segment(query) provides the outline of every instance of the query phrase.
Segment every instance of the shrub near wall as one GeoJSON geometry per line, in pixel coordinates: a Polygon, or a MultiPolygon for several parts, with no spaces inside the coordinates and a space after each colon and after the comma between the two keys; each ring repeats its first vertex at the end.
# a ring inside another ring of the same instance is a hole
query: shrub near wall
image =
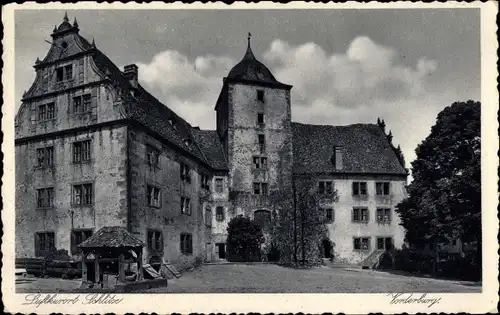
{"type": "Polygon", "coordinates": [[[226,245],[227,247],[227,261],[240,262],[261,261],[261,244],[265,241],[261,227],[255,222],[247,218],[240,216],[234,218],[229,222],[227,230],[228,234],[226,245]]]}

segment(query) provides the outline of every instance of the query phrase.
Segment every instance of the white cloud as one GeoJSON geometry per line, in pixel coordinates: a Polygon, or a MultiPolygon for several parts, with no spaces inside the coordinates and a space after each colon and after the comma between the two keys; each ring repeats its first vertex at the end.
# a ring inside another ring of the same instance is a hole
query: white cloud
{"type": "MultiPolygon", "coordinates": [[[[297,46],[293,46],[286,42],[278,39],[273,41],[261,59],[271,70],[280,81],[293,85],[292,94],[292,118],[296,121],[312,123],[340,125],[355,123],[374,123],[377,117],[383,117],[394,134],[394,143],[400,143],[408,161],[413,159],[415,146],[427,136],[439,110],[455,100],[447,94],[431,95],[426,91],[427,77],[437,71],[437,62],[424,57],[418,59],[415,65],[410,66],[399,63],[397,59],[398,53],[396,49],[378,44],[367,37],[361,36],[354,39],[348,46],[345,53],[328,55],[323,48],[312,42],[297,46]]],[[[222,79],[238,61],[226,56],[205,55],[190,59],[175,50],[168,50],[159,53],[147,64],[138,63],[140,81],[156,96],[168,106],[194,125],[198,125],[203,128],[215,128],[215,113],[213,109],[222,85],[222,79]]]]}

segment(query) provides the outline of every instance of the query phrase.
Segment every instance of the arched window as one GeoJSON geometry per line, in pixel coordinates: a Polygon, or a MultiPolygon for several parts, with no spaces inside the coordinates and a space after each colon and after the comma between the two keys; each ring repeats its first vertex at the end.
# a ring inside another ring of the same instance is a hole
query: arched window
{"type": "Polygon", "coordinates": [[[267,210],[256,210],[254,213],[254,220],[260,225],[262,229],[268,229],[271,225],[271,212],[267,210]]]}

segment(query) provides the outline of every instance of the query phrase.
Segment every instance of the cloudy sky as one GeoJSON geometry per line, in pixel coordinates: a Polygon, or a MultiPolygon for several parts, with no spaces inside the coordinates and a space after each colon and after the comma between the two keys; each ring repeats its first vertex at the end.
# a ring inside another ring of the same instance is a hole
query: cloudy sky
{"type": "MultiPolygon", "coordinates": [[[[392,130],[395,144],[400,144],[408,162],[415,158],[414,149],[429,133],[438,112],[455,101],[480,100],[480,25],[478,9],[403,9],[345,10],[137,10],[67,10],[70,20],[77,18],[82,35],[91,41],[94,37],[98,48],[105,53],[120,67],[133,63],[139,65],[139,81],[154,95],[194,125],[206,129],[215,128],[214,106],[222,84],[222,79],[242,57],[246,49],[247,33],[252,32],[252,47],[257,58],[269,67],[279,81],[292,85],[292,117],[294,121],[318,124],[345,125],[355,123],[375,123],[378,116],[385,119],[388,128],[392,130]]],[[[55,24],[61,24],[64,11],[50,10],[26,10],[15,12],[16,95],[17,107],[23,91],[29,88],[35,76],[33,65],[37,57],[43,59],[49,47],[50,34],[55,24]]]]}

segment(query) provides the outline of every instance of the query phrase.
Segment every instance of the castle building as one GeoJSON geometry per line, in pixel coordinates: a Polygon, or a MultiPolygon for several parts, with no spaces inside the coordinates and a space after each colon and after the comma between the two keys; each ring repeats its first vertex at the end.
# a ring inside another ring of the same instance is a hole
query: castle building
{"type": "Polygon", "coordinates": [[[35,61],[36,77],[31,87],[23,95],[21,105],[15,119],[16,205],[16,257],[39,257],[53,249],[65,249],[77,260],[79,256],[77,245],[104,226],[122,226],[145,242],[143,257],[148,264],[165,259],[182,269],[199,262],[226,258],[227,223],[237,215],[248,216],[265,226],[271,223],[270,192],[274,190],[290,190],[294,181],[313,180],[320,194],[338,193],[338,201],[324,206],[328,230],[328,240],[318,240],[327,256],[333,243],[335,255],[342,260],[358,263],[375,251],[391,246],[400,247],[405,236],[393,207],[404,198],[407,173],[400,151],[391,144],[392,135],[386,135],[384,123],[343,126],[311,125],[291,122],[291,86],[277,81],[269,69],[253,55],[249,39],[246,54],[223,80],[222,88],[215,105],[217,130],[201,130],[191,125],[141,87],[137,65],[127,65],[121,70],[91,42],[80,36],[77,21],[70,23],[66,14],[62,23],[53,29],[51,46],[44,59],[35,61]]]}

